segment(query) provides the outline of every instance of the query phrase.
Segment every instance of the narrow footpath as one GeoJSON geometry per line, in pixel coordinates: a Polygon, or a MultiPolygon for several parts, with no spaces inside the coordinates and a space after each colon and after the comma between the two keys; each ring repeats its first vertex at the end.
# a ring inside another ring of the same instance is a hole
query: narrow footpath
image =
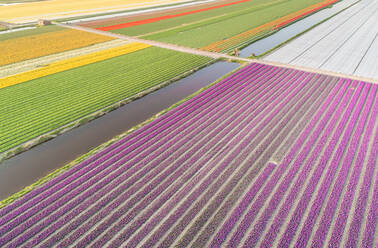
{"type": "Polygon", "coordinates": [[[249,63],[256,63],[275,66],[285,68],[295,69],[304,71],[308,72],[317,73],[325,75],[341,77],[356,80],[369,82],[373,83],[378,84],[378,80],[371,78],[367,78],[339,73],[324,70],[316,69],[305,67],[286,64],[275,62],[268,62],[268,61],[245,58],[219,53],[200,50],[198,49],[180,46],[173,44],[166,43],[152,40],[147,40],[135,37],[103,31],[91,28],[70,24],[65,24],[53,21],[52,23],[61,27],[74,29],[106,36],[129,41],[142,43],[150,45],[157,47],[168,49],[180,52],[188,53],[196,55],[204,56],[216,59],[225,59],[241,61],[249,63]]]}

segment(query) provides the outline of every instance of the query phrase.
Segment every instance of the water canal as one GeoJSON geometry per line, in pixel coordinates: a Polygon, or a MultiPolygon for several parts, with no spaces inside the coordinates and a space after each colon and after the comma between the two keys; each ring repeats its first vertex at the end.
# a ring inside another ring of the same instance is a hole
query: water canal
{"type": "Polygon", "coordinates": [[[237,63],[218,62],[196,72],[191,75],[128,104],[86,124],[61,135],[52,140],[37,146],[32,149],[3,162],[0,165],[0,200],[15,193],[56,169],[61,167],[71,161],[115,136],[124,132],[170,106],[189,95],[206,86],[239,66],[237,63]]]}

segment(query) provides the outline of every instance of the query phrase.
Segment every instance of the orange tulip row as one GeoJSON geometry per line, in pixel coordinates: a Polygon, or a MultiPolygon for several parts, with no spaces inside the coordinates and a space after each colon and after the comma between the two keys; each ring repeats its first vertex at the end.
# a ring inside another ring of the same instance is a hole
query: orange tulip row
{"type": "Polygon", "coordinates": [[[207,46],[200,48],[203,50],[215,52],[221,52],[247,41],[251,40],[261,34],[270,32],[286,26],[286,25],[323,8],[340,0],[325,0],[325,1],[312,5],[308,7],[285,16],[259,26],[237,35],[224,40],[218,41],[211,44],[207,46]]]}

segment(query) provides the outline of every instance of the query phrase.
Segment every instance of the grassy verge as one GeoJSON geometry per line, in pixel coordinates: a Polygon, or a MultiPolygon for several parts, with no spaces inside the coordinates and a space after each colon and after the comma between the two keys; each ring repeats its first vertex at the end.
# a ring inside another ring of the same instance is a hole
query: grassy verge
{"type": "MultiPolygon", "coordinates": [[[[241,69],[245,64],[243,66],[239,67],[228,73],[212,83],[204,87],[192,94],[186,97],[178,102],[163,110],[158,113],[145,121],[133,127],[127,131],[117,136],[93,149],[87,153],[77,158],[71,162],[58,169],[55,170],[44,177],[38,180],[34,183],[26,187],[20,191],[8,197],[0,202],[0,208],[4,207],[9,204],[21,197],[32,190],[40,186],[64,172],[74,166],[80,163],[91,156],[101,151],[116,142],[123,138],[127,135],[149,123],[153,121],[162,115],[173,109],[204,91],[230,75],[241,69]]],[[[189,71],[187,75],[182,75],[181,78],[182,78],[191,74],[189,71]]],[[[215,61],[210,62],[214,63],[215,61]]]]}

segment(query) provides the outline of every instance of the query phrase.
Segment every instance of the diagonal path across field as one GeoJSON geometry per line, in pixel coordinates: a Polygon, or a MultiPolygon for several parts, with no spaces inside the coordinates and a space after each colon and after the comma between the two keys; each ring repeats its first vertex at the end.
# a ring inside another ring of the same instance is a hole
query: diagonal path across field
{"type": "Polygon", "coordinates": [[[148,40],[130,36],[103,31],[87,27],[78,26],[78,25],[60,23],[58,22],[52,22],[55,24],[63,27],[94,33],[128,41],[142,43],[158,47],[177,51],[187,53],[208,57],[216,59],[226,59],[245,62],[248,63],[258,63],[266,65],[271,65],[281,67],[301,70],[309,72],[324,74],[325,75],[342,77],[374,83],[378,83],[378,79],[364,77],[353,75],[349,75],[320,69],[316,69],[308,67],[300,66],[295,65],[269,61],[252,59],[247,58],[243,58],[215,52],[205,51],[198,49],[175,45],[153,40],[148,40]]]}

